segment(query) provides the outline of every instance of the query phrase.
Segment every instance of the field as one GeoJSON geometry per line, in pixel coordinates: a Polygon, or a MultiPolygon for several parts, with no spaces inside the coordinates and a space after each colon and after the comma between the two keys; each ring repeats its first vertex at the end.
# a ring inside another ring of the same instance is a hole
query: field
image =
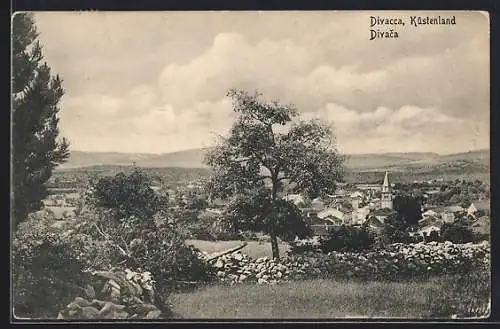
{"type": "MultiPolygon", "coordinates": [[[[238,246],[242,244],[242,241],[218,241],[216,242],[200,240],[186,240],[186,245],[192,245],[204,252],[210,254],[227,250],[238,246]]],[[[242,249],[241,248],[241,252],[255,259],[258,258],[267,256],[268,257],[272,257],[271,245],[270,242],[264,242],[260,243],[256,241],[248,241],[247,244],[249,244],[242,249]]],[[[280,241],[279,245],[280,255],[284,255],[289,249],[289,245],[280,241]]]]}
{"type": "MultiPolygon", "coordinates": [[[[191,293],[182,293],[173,295],[170,300],[174,308],[175,313],[184,318],[200,319],[205,318],[239,318],[256,319],[260,318],[289,319],[313,318],[318,319],[351,318],[386,318],[425,319],[441,317],[442,308],[448,307],[449,301],[457,298],[457,295],[448,288],[452,283],[454,277],[443,277],[425,282],[392,282],[388,283],[378,282],[361,283],[357,282],[339,282],[324,280],[313,280],[297,282],[291,282],[274,286],[258,285],[213,286],[191,293]]],[[[485,298],[479,294],[472,296],[467,293],[458,296],[466,305],[468,300],[485,298]]]]}

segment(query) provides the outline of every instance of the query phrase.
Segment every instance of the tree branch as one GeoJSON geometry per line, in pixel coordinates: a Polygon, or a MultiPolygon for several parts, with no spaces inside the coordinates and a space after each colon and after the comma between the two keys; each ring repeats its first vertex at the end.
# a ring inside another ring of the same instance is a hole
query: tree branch
{"type": "Polygon", "coordinates": [[[107,234],[100,228],[99,228],[97,224],[93,223],[93,225],[98,231],[106,240],[109,243],[120,251],[124,256],[132,259],[131,255],[124,250],[123,248],[118,245],[114,243],[112,243],[112,241],[111,237],[107,234]]]}

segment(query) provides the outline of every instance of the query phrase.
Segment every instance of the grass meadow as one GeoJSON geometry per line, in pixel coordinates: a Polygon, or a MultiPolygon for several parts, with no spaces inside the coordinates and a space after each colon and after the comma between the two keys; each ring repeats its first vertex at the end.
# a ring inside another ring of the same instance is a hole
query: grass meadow
{"type": "MultiPolygon", "coordinates": [[[[206,253],[210,254],[227,250],[241,245],[244,241],[217,241],[191,240],[186,240],[186,245],[192,245],[197,248],[206,253]]],[[[255,241],[248,241],[246,246],[240,250],[241,252],[255,259],[262,257],[272,257],[271,243],[266,241],[261,242],[255,241]]],[[[285,255],[290,248],[288,244],[280,241],[279,244],[280,255],[285,255]]]]}
{"type": "Polygon", "coordinates": [[[291,282],[270,286],[266,285],[244,284],[229,286],[216,285],[206,287],[194,292],[173,294],[170,299],[176,314],[185,319],[267,319],[335,319],[358,318],[389,318],[422,319],[450,318],[458,301],[463,305],[488,304],[489,292],[486,288],[479,291],[465,291],[449,290],[456,278],[452,277],[441,277],[423,282],[345,282],[326,280],[312,280],[291,282]]]}
{"type": "MultiPolygon", "coordinates": [[[[483,308],[489,303],[490,293],[490,282],[487,273],[479,272],[463,276],[452,276],[444,275],[426,280],[394,282],[379,282],[341,281],[321,279],[287,282],[277,285],[260,285],[249,283],[230,285],[217,284],[199,288],[193,292],[177,293],[170,296],[169,300],[176,315],[185,319],[334,319],[359,318],[443,319],[449,319],[457,313],[463,317],[475,317],[470,314],[484,314],[483,308]]],[[[185,241],[207,253],[219,252],[240,245],[242,241],[223,241],[215,242],[196,240],[185,241]]],[[[242,252],[254,258],[266,256],[271,257],[271,247],[269,242],[249,241],[242,252]]],[[[289,248],[287,244],[280,242],[280,250],[283,256],[289,248]]]]}

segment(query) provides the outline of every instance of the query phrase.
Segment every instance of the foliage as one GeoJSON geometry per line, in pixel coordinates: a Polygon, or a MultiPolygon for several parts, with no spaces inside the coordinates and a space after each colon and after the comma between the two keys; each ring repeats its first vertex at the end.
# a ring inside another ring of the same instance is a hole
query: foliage
{"type": "Polygon", "coordinates": [[[409,232],[410,227],[408,223],[401,217],[395,212],[393,212],[384,220],[384,224],[381,237],[382,243],[384,243],[411,242],[411,238],[409,232]]]}
{"type": "Polygon", "coordinates": [[[80,215],[81,220],[85,223],[84,231],[106,247],[96,251],[95,259],[103,260],[98,267],[107,269],[114,267],[126,266],[132,268],[140,268],[149,271],[155,276],[161,297],[165,298],[175,287],[178,281],[203,281],[210,280],[211,275],[208,265],[198,257],[199,253],[197,249],[184,245],[185,236],[178,226],[176,221],[164,206],[164,200],[151,190],[147,176],[140,172],[136,171],[129,174],[118,174],[111,178],[102,178],[87,194],[87,202],[80,215]]]}
{"type": "Polygon", "coordinates": [[[399,220],[407,226],[414,226],[418,224],[418,220],[422,217],[421,207],[423,203],[423,198],[414,194],[399,193],[395,197],[393,201],[393,206],[399,220]]]}
{"type": "Polygon", "coordinates": [[[60,312],[57,319],[150,319],[167,318],[172,316],[172,312],[167,305],[158,305],[157,300],[155,296],[154,281],[149,272],[135,272],[128,269],[123,270],[100,271],[93,272],[92,284],[88,284],[85,290],[85,298],[77,297],[60,312]]]}
{"type": "Polygon", "coordinates": [[[291,242],[290,243],[290,248],[288,254],[292,255],[301,254],[306,252],[321,251],[321,246],[324,241],[324,240],[317,236],[315,236],[309,239],[297,239],[291,242]]]}
{"type": "Polygon", "coordinates": [[[254,190],[248,194],[235,196],[227,206],[226,217],[236,230],[249,230],[266,234],[275,234],[282,239],[289,242],[297,236],[301,238],[309,236],[312,232],[303,218],[300,209],[291,202],[280,199],[274,201],[270,200],[265,190],[258,191],[254,190]]]}
{"type": "Polygon", "coordinates": [[[444,223],[441,229],[441,239],[444,241],[449,241],[455,243],[462,243],[473,242],[475,239],[474,233],[467,224],[461,221],[456,221],[451,223],[444,223]]]}
{"type": "Polygon", "coordinates": [[[58,104],[64,93],[61,80],[58,75],[52,77],[50,68],[43,60],[41,44],[37,40],[38,34],[31,14],[18,13],[13,17],[12,28],[12,63],[13,67],[12,88],[12,147],[13,217],[13,226],[26,219],[27,213],[41,209],[41,201],[47,194],[44,184],[51,176],[54,168],[59,164],[64,163],[69,155],[69,143],[66,139],[58,140],[59,131],[58,126],[59,121],[58,114],[60,110],[58,104]]]}
{"type": "Polygon", "coordinates": [[[233,109],[238,115],[227,137],[221,137],[219,144],[208,152],[205,161],[212,169],[213,173],[209,185],[211,196],[223,198],[232,198],[233,211],[238,214],[252,212],[255,216],[246,222],[242,221],[243,217],[238,215],[232,217],[243,228],[267,232],[271,237],[271,242],[274,258],[280,258],[277,243],[278,235],[294,236],[303,231],[303,221],[298,220],[295,210],[281,200],[280,193],[288,185],[308,196],[317,196],[334,190],[336,184],[342,177],[343,172],[342,168],[343,158],[339,156],[335,149],[333,133],[329,125],[318,120],[306,121],[298,120],[298,111],[292,106],[279,104],[278,100],[268,103],[263,101],[260,94],[251,95],[241,90],[231,90],[228,94],[233,100],[233,109]],[[279,218],[288,218],[300,226],[288,225],[279,218]]]}
{"type": "Polygon", "coordinates": [[[457,180],[444,183],[440,187],[440,192],[430,195],[428,202],[432,204],[459,204],[464,207],[468,207],[473,199],[477,199],[480,197],[489,197],[489,186],[479,180],[469,181],[461,180],[457,179],[457,180]]]}
{"type": "Polygon", "coordinates": [[[49,219],[31,216],[27,220],[20,224],[13,240],[12,253],[12,271],[14,310],[16,316],[33,318],[48,317],[55,317],[59,309],[69,302],[75,294],[80,293],[88,279],[88,275],[84,271],[87,267],[89,260],[89,256],[85,247],[88,243],[87,237],[79,234],[74,234],[66,228],[54,226],[54,222],[49,219]]]}
{"type": "Polygon", "coordinates": [[[200,219],[194,222],[187,224],[187,229],[190,238],[195,239],[209,241],[221,241],[240,240],[244,240],[247,238],[242,233],[234,228],[229,221],[222,218],[217,218],[213,221],[200,219]]]}
{"type": "MultiPolygon", "coordinates": [[[[442,239],[439,233],[438,232],[433,230],[434,231],[432,231],[424,236],[424,241],[427,242],[440,242],[442,239]]],[[[460,243],[462,242],[451,241],[450,239],[451,242],[460,243]]]]}
{"type": "Polygon", "coordinates": [[[147,217],[151,217],[159,211],[166,205],[166,201],[165,197],[156,193],[151,187],[151,179],[143,172],[139,170],[133,170],[130,174],[120,173],[114,176],[109,176],[101,178],[95,185],[93,191],[93,195],[97,206],[103,207],[112,210],[116,218],[123,217],[134,216],[140,218],[147,217]]]}
{"type": "Polygon", "coordinates": [[[321,241],[320,249],[324,252],[337,251],[357,252],[371,249],[375,242],[375,237],[367,228],[342,225],[339,229],[332,231],[328,237],[321,241]]]}

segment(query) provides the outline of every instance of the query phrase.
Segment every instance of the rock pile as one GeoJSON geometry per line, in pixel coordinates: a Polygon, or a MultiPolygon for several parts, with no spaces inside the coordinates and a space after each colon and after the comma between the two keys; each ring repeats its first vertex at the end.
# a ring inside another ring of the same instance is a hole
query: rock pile
{"type": "Polygon", "coordinates": [[[307,264],[288,264],[285,262],[276,261],[267,257],[262,257],[255,260],[250,257],[239,252],[236,252],[231,254],[227,254],[218,258],[214,264],[219,280],[223,282],[227,282],[232,284],[246,282],[255,282],[259,284],[275,284],[292,279],[302,267],[306,268],[307,264]]]}
{"type": "Polygon", "coordinates": [[[95,284],[90,284],[85,288],[85,298],[78,296],[60,312],[57,318],[60,319],[156,319],[168,315],[156,306],[153,285],[154,281],[149,272],[135,272],[125,269],[125,271],[101,271],[93,272],[95,284]],[[100,286],[103,281],[102,289],[96,290],[94,287],[100,286]]]}
{"type": "Polygon", "coordinates": [[[490,252],[490,243],[456,245],[449,242],[442,243],[392,244],[384,249],[361,253],[347,252],[331,252],[327,254],[319,252],[308,252],[283,258],[279,261],[264,257],[255,260],[239,251],[219,257],[213,265],[220,281],[232,284],[248,282],[254,282],[260,284],[276,284],[284,281],[319,278],[344,278],[377,279],[393,279],[407,277],[426,277],[430,275],[439,275],[443,273],[454,274],[461,274],[480,267],[489,268],[490,252]]]}
{"type": "Polygon", "coordinates": [[[114,302],[95,299],[90,301],[81,297],[76,297],[66,308],[59,313],[58,319],[155,319],[159,318],[162,313],[156,306],[139,301],[133,304],[126,305],[114,303],[114,302]]]}

